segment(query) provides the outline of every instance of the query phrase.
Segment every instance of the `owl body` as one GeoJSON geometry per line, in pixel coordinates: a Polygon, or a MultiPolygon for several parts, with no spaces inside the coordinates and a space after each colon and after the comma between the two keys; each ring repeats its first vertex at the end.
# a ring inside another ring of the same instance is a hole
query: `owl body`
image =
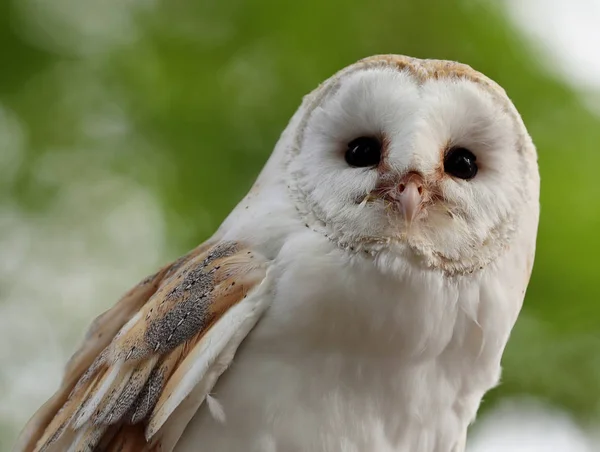
{"type": "MultiPolygon", "coordinates": [[[[460,452],[468,424],[473,420],[482,395],[498,381],[502,348],[516,314],[502,309],[492,310],[485,315],[504,320],[504,324],[491,330],[482,329],[477,321],[489,321],[461,306],[475,303],[476,286],[460,280],[449,283],[436,274],[420,274],[400,278],[378,271],[368,259],[351,255],[309,230],[298,232],[278,254],[278,272],[274,272],[270,292],[273,297],[271,308],[243,343],[232,365],[215,386],[212,395],[223,407],[225,423],[214,417],[208,405],[203,405],[188,426],[176,450],[250,451],[323,452],[353,451],[362,452],[379,451],[460,452]]],[[[489,297],[507,297],[506,293],[488,293],[489,297]]],[[[501,288],[502,281],[489,281],[501,288]]]]}
{"type": "Polygon", "coordinates": [[[69,364],[62,388],[27,425],[16,451],[100,450],[136,451],[379,452],[464,452],[467,428],[474,419],[483,394],[499,382],[502,354],[523,301],[533,264],[539,212],[539,178],[535,148],[516,109],[501,88],[483,75],[459,63],[392,56],[367,58],[337,73],[307,96],[291,120],[254,186],[209,241],[150,277],[94,323],[83,346],[69,364]]]}
{"type": "MultiPolygon", "coordinates": [[[[315,161],[323,167],[321,175],[305,177],[297,147],[334,147],[360,134],[387,136],[389,147],[399,150],[395,163],[399,174],[411,170],[435,176],[441,150],[451,141],[504,141],[493,128],[505,118],[483,110],[491,100],[480,94],[472,82],[451,78],[418,83],[409,71],[377,67],[338,76],[344,83],[332,81],[307,99],[288,127],[255,187],[220,228],[225,238],[244,237],[274,260],[270,307],[255,329],[248,335],[234,364],[215,386],[214,395],[221,402],[228,422],[220,423],[204,405],[188,427],[177,450],[188,451],[201,442],[211,450],[240,450],[247,447],[257,451],[366,451],[456,452],[464,450],[467,426],[474,420],[482,395],[499,382],[501,355],[522,304],[531,268],[537,224],[537,174],[523,184],[531,186],[530,217],[518,216],[499,233],[513,241],[508,251],[504,240],[494,244],[477,243],[477,234],[489,235],[489,225],[481,225],[481,231],[470,228],[468,237],[445,236],[437,247],[452,250],[464,248],[463,240],[472,240],[457,265],[451,262],[445,268],[431,253],[428,238],[390,240],[388,235],[377,232],[379,224],[347,208],[344,200],[319,212],[317,190],[325,201],[347,181],[329,177],[340,161],[315,161]],[[483,131],[469,132],[468,120],[479,121],[483,131]],[[367,231],[368,241],[354,236],[357,230],[367,231]],[[330,224],[326,210],[339,209],[330,224]],[[298,137],[298,129],[311,138],[298,137]],[[274,190],[264,190],[264,185],[278,187],[274,190]]],[[[501,194],[494,200],[493,194],[487,202],[502,204],[501,194]]]]}

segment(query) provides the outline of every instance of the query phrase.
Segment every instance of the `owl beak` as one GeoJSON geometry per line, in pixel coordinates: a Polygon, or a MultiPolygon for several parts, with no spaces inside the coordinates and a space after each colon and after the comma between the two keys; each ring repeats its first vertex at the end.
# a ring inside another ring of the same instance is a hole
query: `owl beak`
{"type": "Polygon", "coordinates": [[[422,176],[416,173],[411,172],[404,176],[398,186],[396,198],[401,208],[405,221],[410,225],[420,211],[422,206],[423,201],[424,181],[422,176]]]}

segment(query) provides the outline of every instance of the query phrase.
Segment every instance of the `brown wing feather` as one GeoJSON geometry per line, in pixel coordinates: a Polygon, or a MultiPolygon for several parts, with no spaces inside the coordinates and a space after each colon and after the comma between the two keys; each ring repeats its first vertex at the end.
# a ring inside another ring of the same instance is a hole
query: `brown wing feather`
{"type": "Polygon", "coordinates": [[[266,270],[266,259],[234,242],[223,242],[213,246],[205,244],[143,281],[128,293],[112,308],[94,321],[81,347],[68,364],[61,388],[34,416],[23,431],[14,452],[79,450],[83,451],[150,450],[144,439],[144,449],[138,448],[143,437],[144,425],[155,406],[167,382],[188,353],[227,310],[245,297],[246,293],[263,280],[266,270]]]}
{"type": "Polygon", "coordinates": [[[144,280],[126,294],[122,298],[115,306],[95,319],[90,327],[82,344],[69,361],[66,366],[63,380],[59,389],[36,413],[27,424],[21,434],[20,439],[32,438],[27,443],[17,444],[16,449],[21,450],[31,450],[34,445],[31,441],[38,437],[58,411],[65,403],[75,384],[82,374],[91,364],[101,350],[105,348],[116,333],[150,297],[156,290],[160,281],[164,276],[167,269],[163,269],[151,277],[144,280]]]}
{"type": "Polygon", "coordinates": [[[90,326],[82,343],[66,365],[62,382],[59,389],[35,414],[24,428],[14,449],[26,451],[33,449],[35,440],[41,436],[43,431],[58,411],[65,403],[70,393],[81,376],[89,367],[99,354],[110,342],[118,331],[150,298],[156,291],[165,278],[171,275],[192,258],[204,252],[214,244],[214,240],[209,240],[176,261],[163,267],[156,273],[146,278],[130,290],[110,309],[96,318],[90,326]]]}
{"type": "Polygon", "coordinates": [[[134,425],[124,425],[115,430],[112,436],[105,435],[105,437],[99,445],[99,449],[103,452],[140,452],[147,448],[147,444],[144,435],[144,430],[143,425],[139,424],[134,425]]]}

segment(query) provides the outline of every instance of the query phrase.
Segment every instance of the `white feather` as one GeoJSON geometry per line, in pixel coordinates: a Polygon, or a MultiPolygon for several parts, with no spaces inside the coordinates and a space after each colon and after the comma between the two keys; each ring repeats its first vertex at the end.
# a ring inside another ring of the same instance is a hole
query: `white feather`
{"type": "Polygon", "coordinates": [[[215,419],[220,423],[226,423],[226,415],[223,407],[221,403],[214,397],[207,393],[206,399],[208,407],[211,413],[215,419]]]}

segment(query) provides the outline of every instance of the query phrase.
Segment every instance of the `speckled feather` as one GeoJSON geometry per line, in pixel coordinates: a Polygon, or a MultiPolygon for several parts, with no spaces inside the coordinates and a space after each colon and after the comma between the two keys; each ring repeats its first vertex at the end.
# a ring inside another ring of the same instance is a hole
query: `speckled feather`
{"type": "Polygon", "coordinates": [[[263,257],[235,242],[218,242],[213,247],[202,246],[142,282],[109,311],[101,316],[92,324],[83,344],[68,364],[62,389],[32,419],[20,438],[20,451],[93,451],[98,444],[105,442],[102,451],[122,450],[124,425],[144,424],[152,413],[163,389],[188,352],[209,332],[211,327],[235,304],[245,299],[247,294],[262,281],[268,265],[263,257]]]}

